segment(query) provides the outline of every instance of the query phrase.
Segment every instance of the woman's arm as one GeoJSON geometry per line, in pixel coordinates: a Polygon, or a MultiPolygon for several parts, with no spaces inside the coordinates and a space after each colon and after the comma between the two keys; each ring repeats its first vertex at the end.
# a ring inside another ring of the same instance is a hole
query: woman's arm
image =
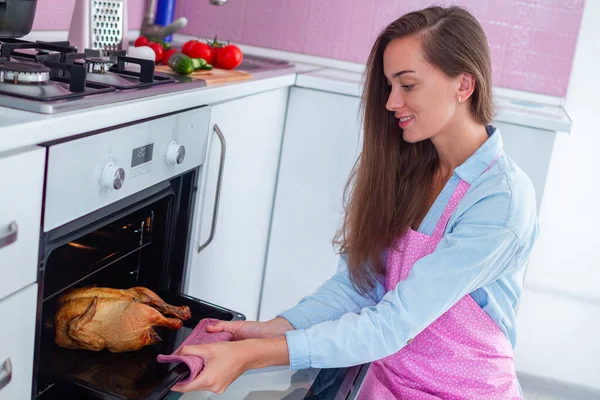
{"type": "Polygon", "coordinates": [[[375,288],[366,295],[359,294],[353,287],[348,274],[346,256],[341,255],[337,273],[318,288],[313,295],[303,298],[295,307],[266,323],[247,321],[222,321],[206,328],[210,332],[228,331],[232,333],[234,341],[201,345],[187,346],[180,350],[179,355],[193,355],[203,358],[205,366],[201,374],[191,382],[185,385],[176,385],[172,390],[182,392],[204,390],[221,393],[246,370],[278,365],[289,365],[289,351],[287,339],[283,335],[291,330],[304,328],[325,321],[337,319],[345,313],[356,312],[365,307],[375,305],[383,295],[385,291],[381,283],[377,281],[375,288]]]}

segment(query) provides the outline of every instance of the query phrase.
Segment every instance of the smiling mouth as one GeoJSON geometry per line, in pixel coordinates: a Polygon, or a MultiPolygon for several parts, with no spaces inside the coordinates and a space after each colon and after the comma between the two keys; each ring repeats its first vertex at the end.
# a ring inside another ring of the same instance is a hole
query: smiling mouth
{"type": "Polygon", "coordinates": [[[399,119],[400,122],[405,122],[415,117],[413,116],[409,116],[400,118],[399,119]]]}

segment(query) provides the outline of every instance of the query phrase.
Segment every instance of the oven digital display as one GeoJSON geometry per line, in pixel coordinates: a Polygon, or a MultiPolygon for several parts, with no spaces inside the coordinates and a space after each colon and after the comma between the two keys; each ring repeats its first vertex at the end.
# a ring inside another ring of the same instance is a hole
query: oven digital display
{"type": "Polygon", "coordinates": [[[137,148],[133,149],[132,158],[132,168],[143,164],[148,162],[152,160],[153,152],[153,148],[154,144],[153,143],[137,148]]]}

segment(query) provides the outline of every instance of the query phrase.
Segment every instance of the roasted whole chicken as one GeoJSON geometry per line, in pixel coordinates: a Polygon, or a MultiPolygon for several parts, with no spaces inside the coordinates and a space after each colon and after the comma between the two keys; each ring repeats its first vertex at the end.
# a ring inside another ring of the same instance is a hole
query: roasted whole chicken
{"type": "Polygon", "coordinates": [[[57,310],[54,320],[55,332],[55,343],[63,348],[99,351],[105,349],[114,353],[136,351],[146,346],[159,343],[161,339],[152,327],[162,326],[178,330],[182,325],[182,321],[192,317],[188,306],[177,307],[167,304],[155,293],[145,287],[134,287],[126,290],[96,287],[73,289],[58,299],[57,310]],[[167,318],[163,314],[171,316],[176,318],[167,318]]]}

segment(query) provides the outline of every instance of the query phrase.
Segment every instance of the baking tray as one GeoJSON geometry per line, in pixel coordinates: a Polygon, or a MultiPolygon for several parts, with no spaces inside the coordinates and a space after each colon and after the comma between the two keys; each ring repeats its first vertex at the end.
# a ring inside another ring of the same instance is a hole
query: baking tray
{"type": "MultiPolygon", "coordinates": [[[[222,320],[246,320],[244,315],[189,296],[155,291],[167,303],[179,306],[188,305],[193,316],[184,323],[183,327],[175,331],[164,328],[154,328],[162,339],[162,343],[154,346],[147,346],[139,351],[124,353],[97,352],[65,349],[54,344],[53,332],[45,332],[42,341],[40,372],[48,378],[58,381],[63,391],[78,394],[84,398],[110,400],[158,400],[166,396],[174,385],[188,375],[189,369],[183,364],[161,364],[156,361],[157,354],[171,354],[177,349],[200,320],[204,318],[214,318],[222,320]]],[[[55,396],[44,396],[44,398],[52,398],[55,396]]]]}

